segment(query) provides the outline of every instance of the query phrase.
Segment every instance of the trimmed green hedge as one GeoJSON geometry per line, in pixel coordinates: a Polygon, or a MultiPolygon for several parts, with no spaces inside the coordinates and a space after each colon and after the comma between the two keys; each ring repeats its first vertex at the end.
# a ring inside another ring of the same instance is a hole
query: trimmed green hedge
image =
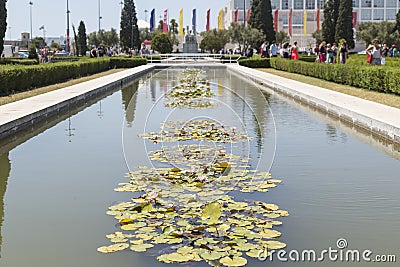
{"type": "Polygon", "coordinates": [[[239,65],[252,68],[270,68],[271,66],[270,62],[270,58],[258,58],[260,59],[254,58],[251,58],[247,59],[242,59],[238,61],[239,65]]]}
{"type": "Polygon", "coordinates": [[[400,94],[400,75],[398,75],[398,68],[387,66],[374,66],[366,65],[368,66],[348,64],[335,64],[313,63],[300,61],[288,60],[277,58],[273,58],[271,61],[271,67],[276,69],[318,78],[333,82],[376,91],[389,93],[400,94]]]}
{"type": "Polygon", "coordinates": [[[147,59],[139,57],[128,58],[124,57],[110,57],[110,68],[131,68],[136,67],[142,65],[146,65],[147,63],[147,59]]]}
{"type": "Polygon", "coordinates": [[[16,65],[35,65],[39,64],[37,60],[33,59],[21,58],[1,58],[0,61],[0,65],[9,65],[7,64],[16,65]]]}
{"type": "Polygon", "coordinates": [[[19,92],[29,90],[33,88],[54,84],[81,77],[101,72],[113,68],[124,68],[133,67],[146,64],[147,60],[137,59],[111,59],[106,57],[104,58],[88,59],[75,62],[64,62],[49,64],[43,64],[32,66],[26,66],[10,65],[0,66],[0,95],[8,95],[14,92],[19,92]]]}

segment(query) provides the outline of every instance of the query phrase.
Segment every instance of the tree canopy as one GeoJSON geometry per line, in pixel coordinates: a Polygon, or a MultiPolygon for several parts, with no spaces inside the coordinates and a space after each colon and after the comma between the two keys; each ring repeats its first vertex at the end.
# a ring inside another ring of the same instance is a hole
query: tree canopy
{"type": "Polygon", "coordinates": [[[7,17],[6,0],[0,0],[0,55],[1,55],[4,49],[4,40],[7,27],[7,17]]]}
{"type": "Polygon", "coordinates": [[[132,48],[140,48],[140,44],[139,31],[137,23],[137,15],[135,7],[135,4],[133,0],[124,0],[124,5],[121,16],[120,29],[121,27],[120,34],[121,44],[125,49],[132,48]]]}
{"type": "Polygon", "coordinates": [[[228,30],[220,30],[214,29],[209,31],[203,32],[200,34],[204,37],[200,44],[200,49],[204,51],[205,50],[217,52],[224,48],[225,44],[229,42],[228,30]]]}
{"type": "Polygon", "coordinates": [[[78,50],[80,53],[80,55],[85,56],[86,54],[87,49],[88,51],[87,42],[86,27],[83,21],[80,21],[80,23],[78,27],[78,40],[76,40],[78,50]]]}
{"type": "Polygon", "coordinates": [[[363,42],[367,46],[372,43],[372,40],[377,39],[381,42],[390,45],[398,43],[398,34],[392,31],[394,27],[395,29],[396,23],[384,21],[382,22],[365,22],[357,24],[357,39],[363,42]]]}
{"type": "Polygon", "coordinates": [[[164,33],[158,33],[153,37],[152,41],[151,46],[153,50],[158,51],[158,52],[163,54],[167,53],[171,53],[173,49],[173,46],[172,41],[168,35],[164,33]]]}
{"type": "MultiPolygon", "coordinates": [[[[332,43],[335,41],[335,37],[336,25],[337,17],[335,17],[334,6],[333,0],[329,0],[325,3],[324,10],[324,19],[322,23],[322,39],[328,43],[332,43]]],[[[336,0],[337,3],[340,0],[336,0]]]]}
{"type": "Polygon", "coordinates": [[[340,0],[339,13],[337,20],[336,27],[335,36],[335,40],[338,41],[342,39],[345,39],[349,48],[351,49],[355,47],[354,39],[353,26],[353,14],[352,0],[340,0]]]}
{"type": "Polygon", "coordinates": [[[272,12],[271,1],[269,0],[253,0],[251,8],[250,23],[251,27],[263,32],[265,39],[271,42],[276,39],[276,34],[274,29],[272,12]]]}

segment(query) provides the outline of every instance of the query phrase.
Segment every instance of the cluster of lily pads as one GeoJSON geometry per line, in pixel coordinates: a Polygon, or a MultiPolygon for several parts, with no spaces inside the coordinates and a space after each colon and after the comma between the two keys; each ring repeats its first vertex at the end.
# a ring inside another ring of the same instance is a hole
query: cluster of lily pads
{"type": "Polygon", "coordinates": [[[216,105],[209,99],[215,95],[211,90],[210,83],[204,77],[205,72],[199,69],[192,68],[194,69],[186,69],[178,75],[179,80],[179,84],[174,86],[166,95],[165,104],[166,107],[175,108],[208,108],[213,107],[216,105]]]}
{"type": "Polygon", "coordinates": [[[152,132],[139,135],[142,137],[150,140],[156,143],[159,142],[166,142],[189,141],[195,140],[208,141],[223,143],[232,143],[249,141],[253,139],[248,136],[246,132],[241,132],[237,131],[236,127],[228,127],[208,119],[199,119],[186,122],[180,121],[168,121],[163,124],[161,132],[152,132]]]}
{"type": "MultiPolygon", "coordinates": [[[[252,139],[244,132],[237,131],[235,127],[228,127],[210,120],[200,119],[187,122],[173,121],[164,122],[161,132],[152,132],[141,135],[144,139],[157,143],[163,141],[163,148],[148,153],[151,160],[167,167],[149,168],[142,166],[127,174],[128,181],[119,184],[115,191],[132,193],[133,197],[129,201],[112,205],[106,213],[119,221],[119,230],[106,236],[112,244],[98,248],[99,252],[110,253],[129,249],[136,252],[144,252],[157,249],[158,261],[166,263],[176,263],[205,261],[212,266],[243,266],[247,264],[247,258],[257,258],[265,249],[270,250],[282,249],[287,245],[277,240],[282,234],[275,229],[283,223],[278,219],[289,215],[287,211],[281,209],[275,204],[246,199],[236,200],[229,193],[234,192],[248,193],[265,192],[281,183],[281,180],[273,179],[270,173],[251,169],[249,165],[250,158],[238,156],[226,148],[227,143],[247,142],[252,139]],[[213,146],[206,143],[193,144],[194,141],[213,141],[213,146]],[[167,142],[181,142],[181,145],[172,145],[167,142]]],[[[187,69],[181,76],[181,83],[188,83],[203,74],[199,70],[187,69]]]]}

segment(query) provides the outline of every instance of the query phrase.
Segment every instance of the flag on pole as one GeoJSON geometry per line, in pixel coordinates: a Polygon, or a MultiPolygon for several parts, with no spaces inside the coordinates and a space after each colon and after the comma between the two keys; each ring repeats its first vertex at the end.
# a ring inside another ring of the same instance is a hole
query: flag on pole
{"type": "Polygon", "coordinates": [[[209,31],[210,29],[210,9],[208,9],[206,13],[206,31],[209,31]]]}
{"type": "Polygon", "coordinates": [[[237,8],[234,12],[234,22],[237,23],[238,23],[238,10],[237,8]]]}
{"type": "Polygon", "coordinates": [[[220,9],[218,17],[218,29],[221,30],[223,29],[223,9],[220,9]]]}
{"type": "Polygon", "coordinates": [[[151,13],[150,22],[150,31],[152,32],[154,30],[155,26],[155,9],[152,9],[151,13]]]}
{"type": "Polygon", "coordinates": [[[279,14],[278,16],[278,10],[277,8],[274,12],[274,29],[277,33],[278,29],[278,22],[279,16],[278,18],[279,14]]]}
{"type": "Polygon", "coordinates": [[[318,30],[320,30],[320,9],[317,9],[316,17],[317,29],[318,30]]]}
{"type": "Polygon", "coordinates": [[[353,28],[356,28],[357,22],[357,12],[352,12],[352,16],[353,20],[352,18],[352,24],[353,28]]]}
{"type": "Polygon", "coordinates": [[[250,7],[247,11],[247,23],[249,24],[250,23],[251,9],[250,7]]]}
{"type": "Polygon", "coordinates": [[[303,33],[305,37],[307,34],[307,12],[308,11],[304,10],[303,26],[303,30],[304,31],[303,33]]]}
{"type": "Polygon", "coordinates": [[[163,33],[169,32],[168,31],[168,9],[166,9],[165,11],[164,9],[164,13],[163,26],[163,33]]]}
{"type": "Polygon", "coordinates": [[[196,9],[193,9],[192,14],[192,22],[193,34],[196,35],[196,9]]]}
{"type": "Polygon", "coordinates": [[[179,33],[180,37],[183,37],[184,36],[183,27],[183,8],[180,9],[179,22],[179,33]]]}
{"type": "Polygon", "coordinates": [[[293,18],[293,14],[292,9],[290,9],[289,14],[289,23],[288,28],[289,36],[292,37],[292,27],[293,21],[292,23],[293,18]]]}

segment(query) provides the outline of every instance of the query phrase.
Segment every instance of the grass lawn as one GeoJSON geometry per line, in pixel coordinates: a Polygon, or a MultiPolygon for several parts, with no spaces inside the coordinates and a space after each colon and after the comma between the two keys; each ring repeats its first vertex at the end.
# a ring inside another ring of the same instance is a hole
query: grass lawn
{"type": "Polygon", "coordinates": [[[112,69],[107,71],[88,76],[76,79],[73,79],[69,81],[62,83],[60,83],[39,88],[14,94],[8,96],[0,97],[0,105],[3,105],[20,100],[45,93],[63,88],[80,83],[101,77],[107,75],[108,75],[119,72],[125,70],[123,69],[112,69]]]}
{"type": "Polygon", "coordinates": [[[375,102],[379,103],[396,108],[400,108],[400,96],[363,89],[353,87],[349,86],[326,81],[321,79],[311,77],[298,74],[281,71],[270,68],[264,69],[258,69],[267,73],[279,76],[312,85],[343,93],[375,102]]]}

